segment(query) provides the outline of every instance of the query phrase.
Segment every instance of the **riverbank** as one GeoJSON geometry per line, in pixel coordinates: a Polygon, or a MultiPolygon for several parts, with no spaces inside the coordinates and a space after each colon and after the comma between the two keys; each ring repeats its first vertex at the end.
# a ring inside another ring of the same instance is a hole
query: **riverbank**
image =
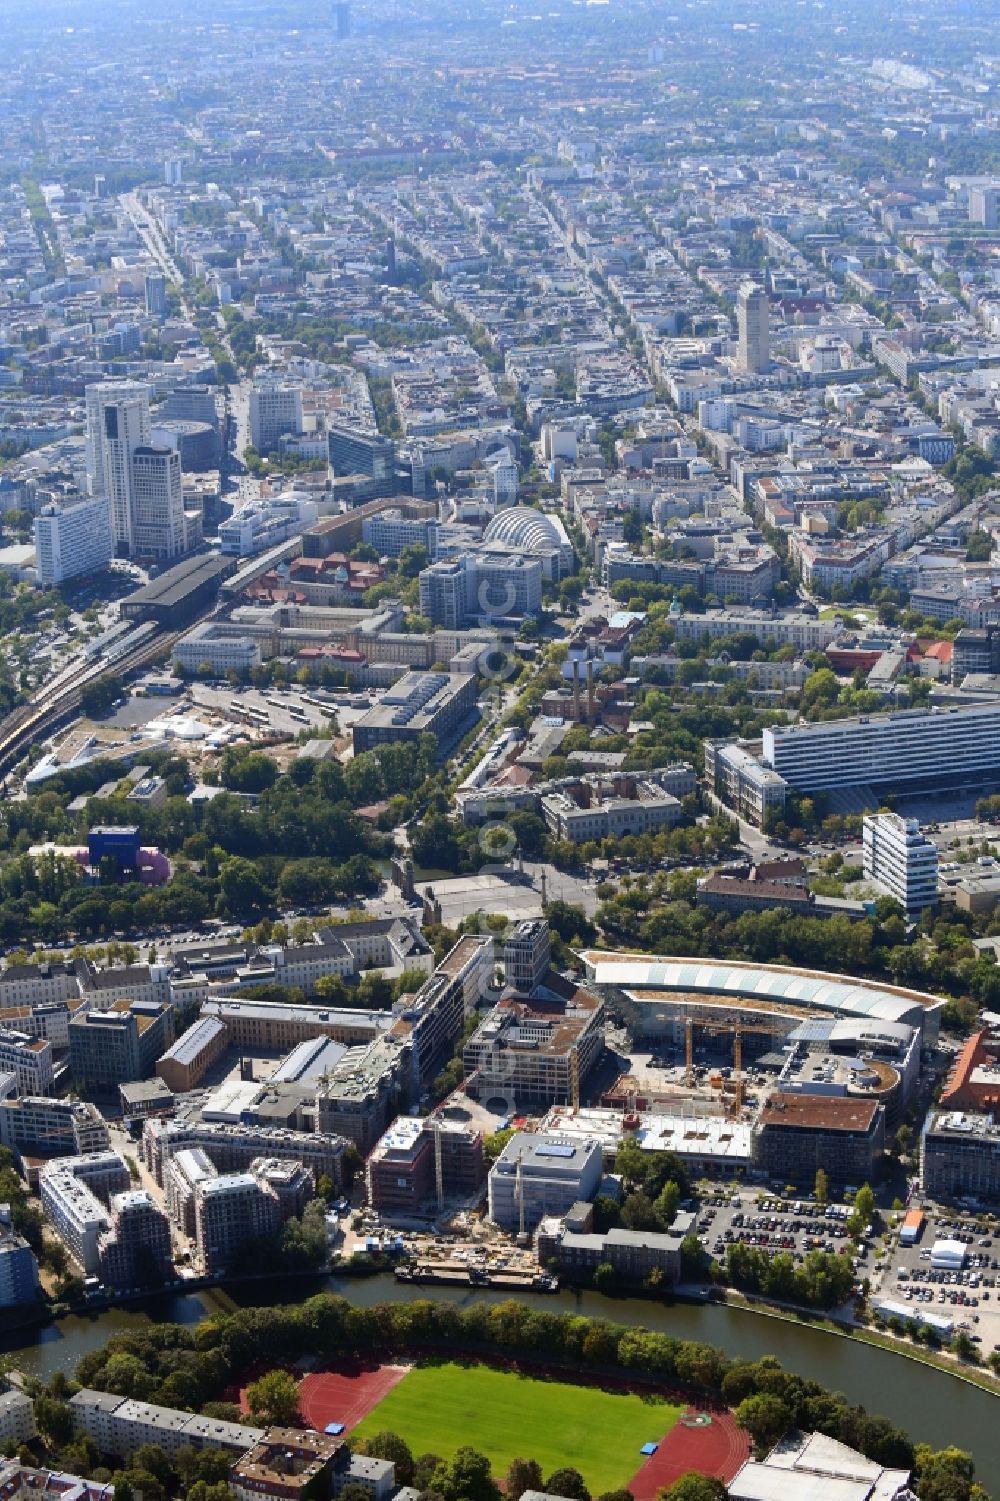
{"type": "MultiPolygon", "coordinates": [[[[819,1333],[857,1342],[943,1372],[996,1397],[1000,1397],[1000,1379],[986,1367],[974,1365],[945,1350],[928,1347],[865,1324],[839,1320],[830,1315],[791,1305],[782,1305],[726,1287],[680,1283],[665,1295],[635,1286],[605,1295],[613,1305],[622,1299],[667,1309],[676,1303],[723,1306],[819,1333]]],[[[401,1287],[481,1291],[544,1296],[547,1302],[559,1286],[554,1279],[546,1279],[546,1285],[498,1280],[476,1283],[464,1268],[462,1278],[431,1275],[442,1269],[428,1268],[405,1277],[381,1265],[363,1265],[355,1261],[336,1264],[328,1274],[314,1271],[288,1272],[282,1280],[298,1281],[304,1289],[310,1283],[325,1286],[328,1280],[394,1278],[390,1297],[399,1296],[401,1287]]],[[[16,1323],[6,1325],[5,1334],[27,1332],[67,1318],[93,1319],[118,1308],[139,1311],[166,1294],[148,1291],[111,1298],[91,1299],[32,1312],[16,1323]]],[[[271,1274],[246,1273],[230,1277],[193,1277],[169,1291],[172,1296],[187,1298],[211,1291],[223,1294],[274,1283],[271,1274]]],[[[568,1283],[562,1290],[580,1294],[590,1289],[568,1283]]]]}
{"type": "MultiPolygon", "coordinates": [[[[931,1352],[900,1348],[898,1342],[852,1336],[819,1316],[796,1316],[754,1304],[681,1297],[669,1302],[565,1287],[529,1303],[541,1313],[570,1312],[714,1345],[736,1359],[756,1360],[772,1354],[788,1369],[843,1393],[868,1411],[881,1412],[907,1431],[941,1448],[951,1442],[976,1454],[981,1474],[1000,1474],[1000,1427],[995,1388],[971,1378],[985,1374],[921,1358],[931,1352]],[[961,1382],[960,1392],[948,1383],[961,1382]]],[[[24,1372],[45,1381],[58,1370],[72,1376],[80,1359],[116,1334],[140,1330],[149,1324],[176,1323],[189,1326],[247,1307],[273,1303],[277,1297],[298,1303],[315,1292],[331,1290],[361,1309],[380,1303],[427,1300],[428,1289],[397,1283],[393,1277],[381,1273],[365,1276],[305,1277],[276,1284],[271,1277],[213,1287],[187,1296],[171,1291],[137,1305],[113,1308],[102,1314],[69,1315],[28,1332],[2,1327],[0,1346],[24,1372]]],[[[435,1288],[433,1298],[463,1308],[508,1302],[510,1293],[468,1288],[435,1288]]]]}
{"type": "Polygon", "coordinates": [[[974,1365],[944,1350],[936,1350],[863,1324],[842,1322],[828,1316],[754,1300],[739,1292],[727,1289],[724,1300],[727,1305],[760,1316],[868,1345],[908,1360],[932,1367],[996,1397],[1000,1397],[1000,1379],[987,1368],[974,1365]]]}
{"type": "MultiPolygon", "coordinates": [[[[750,1399],[774,1387],[770,1363],[736,1354],[677,1328],[648,1328],[649,1320],[611,1315],[601,1306],[554,1309],[535,1300],[397,1298],[358,1308],[332,1291],[291,1305],[268,1304],[218,1317],[197,1331],[189,1328],[133,1335],[129,1348],[145,1369],[148,1401],[166,1403],[176,1378],[178,1352],[184,1352],[188,1399],[195,1410],[244,1384],[250,1372],[277,1365],[294,1369],[305,1355],[321,1373],[325,1362],[340,1360],[348,1348],[359,1362],[397,1363],[420,1354],[452,1360],[456,1351],[474,1353],[481,1362],[541,1361],[550,1372],[567,1369],[601,1383],[648,1379],[657,1390],[678,1389],[689,1404],[722,1403],[753,1436],[764,1416],[750,1399]]],[[[933,1450],[962,1446],[951,1407],[993,1402],[970,1389],[971,1402],[947,1403],[937,1435],[914,1425],[912,1405],[905,1424],[885,1413],[883,1401],[860,1402],[829,1382],[836,1361],[827,1360],[825,1373],[804,1375],[784,1364],[779,1395],[764,1431],[787,1431],[813,1424],[816,1402],[822,1405],[824,1432],[866,1455],[908,1470],[913,1467],[918,1438],[933,1450]]],[[[103,1389],[117,1357],[113,1343],[94,1351],[81,1368],[81,1380],[103,1389]]],[[[994,1455],[978,1443],[967,1445],[981,1474],[994,1474],[994,1455]]],[[[826,1351],[851,1342],[824,1339],[826,1351]]],[[[733,1313],[702,1305],[698,1313],[733,1313]]],[[[660,1310],[673,1321],[675,1308],[660,1310]]]]}

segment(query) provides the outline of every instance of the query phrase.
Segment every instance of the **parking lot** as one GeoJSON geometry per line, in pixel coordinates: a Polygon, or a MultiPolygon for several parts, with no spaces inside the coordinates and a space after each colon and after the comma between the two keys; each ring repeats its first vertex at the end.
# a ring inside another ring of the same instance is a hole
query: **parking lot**
{"type": "Polygon", "coordinates": [[[1000,1234],[993,1233],[987,1223],[967,1217],[929,1216],[918,1242],[914,1246],[901,1247],[894,1231],[887,1265],[877,1282],[878,1296],[912,1306],[915,1316],[921,1309],[954,1319],[955,1330],[964,1329],[985,1357],[1000,1346],[1000,1234]],[[966,1247],[965,1265],[960,1269],[934,1268],[931,1264],[932,1247],[937,1240],[961,1241],[966,1247]]]}
{"type": "Polygon", "coordinates": [[[329,726],[331,714],[340,710],[333,697],[320,690],[316,695],[308,690],[304,699],[302,692],[294,689],[271,687],[264,689],[220,687],[193,681],[187,688],[195,705],[212,709],[232,719],[229,707],[235,703],[239,716],[251,709],[260,712],[260,729],[295,736],[303,730],[324,730],[329,726]],[[328,706],[329,712],[317,705],[320,698],[328,706]]]}
{"type": "MultiPolygon", "coordinates": [[[[800,1265],[808,1252],[816,1249],[838,1254],[851,1244],[844,1224],[852,1212],[850,1206],[835,1204],[823,1206],[805,1201],[789,1201],[764,1196],[732,1193],[721,1190],[701,1197],[697,1226],[707,1250],[717,1261],[724,1262],[729,1244],[745,1244],[759,1247],[772,1255],[787,1253],[800,1265]]],[[[860,1277],[865,1275],[864,1267],[870,1251],[863,1243],[859,1249],[860,1277]]]]}

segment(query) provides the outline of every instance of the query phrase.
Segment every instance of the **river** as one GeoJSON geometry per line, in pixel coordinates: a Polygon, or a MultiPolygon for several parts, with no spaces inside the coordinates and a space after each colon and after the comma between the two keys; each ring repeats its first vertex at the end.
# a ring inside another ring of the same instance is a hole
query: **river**
{"type": "MultiPolygon", "coordinates": [[[[881,1413],[918,1440],[940,1447],[955,1444],[974,1453],[979,1477],[987,1484],[1000,1473],[1000,1407],[996,1398],[948,1373],[853,1340],[724,1305],[664,1304],[638,1299],[605,1297],[594,1292],[565,1290],[543,1299],[546,1307],[650,1328],[716,1345],[732,1356],[754,1358],[773,1353],[784,1366],[843,1394],[873,1413],[881,1413]]],[[[82,1354],[105,1343],[110,1335],[150,1321],[190,1324],[256,1299],[241,1289],[235,1297],[228,1292],[212,1290],[185,1296],[162,1297],[134,1309],[116,1308],[92,1317],[71,1317],[30,1332],[14,1331],[0,1337],[0,1350],[13,1355],[19,1367],[46,1380],[56,1369],[71,1374],[82,1354]]],[[[328,1278],[307,1289],[297,1284],[298,1298],[322,1287],[361,1305],[424,1297],[465,1304],[473,1300],[497,1302],[510,1294],[444,1287],[414,1288],[380,1275],[366,1280],[328,1278]]],[[[257,1301],[274,1301],[274,1285],[266,1283],[257,1301]]]]}

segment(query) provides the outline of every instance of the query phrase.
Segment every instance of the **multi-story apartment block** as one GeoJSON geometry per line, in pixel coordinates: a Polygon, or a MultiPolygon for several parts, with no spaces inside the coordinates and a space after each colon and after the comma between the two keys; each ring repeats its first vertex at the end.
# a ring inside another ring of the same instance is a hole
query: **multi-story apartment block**
{"type": "Polygon", "coordinates": [[[903,906],[908,915],[913,916],[937,904],[938,850],[934,841],[921,833],[919,823],[912,819],[904,819],[893,812],[865,816],[863,823],[863,866],[865,879],[874,882],[903,906]]]}
{"type": "Polygon", "coordinates": [[[792,531],[788,533],[790,555],[798,565],[805,584],[831,591],[837,589],[850,592],[857,583],[874,575],[891,555],[895,544],[895,533],[879,532],[873,534],[863,533],[855,537],[832,539],[816,538],[799,531],[792,531]]]}
{"type": "Polygon", "coordinates": [[[819,619],[805,614],[767,615],[757,611],[717,610],[707,611],[702,614],[684,612],[678,607],[671,606],[670,616],[677,640],[699,641],[738,635],[750,635],[769,645],[792,645],[801,650],[823,650],[838,636],[843,628],[838,622],[819,619]]]}
{"type": "Polygon", "coordinates": [[[311,1171],[315,1182],[326,1173],[338,1187],[344,1180],[343,1159],[347,1144],[343,1137],[326,1134],[322,1130],[306,1132],[269,1125],[231,1124],[194,1118],[184,1120],[151,1118],[145,1122],[143,1130],[143,1155],[146,1166],[160,1185],[164,1185],[166,1165],[174,1154],[189,1149],[201,1148],[218,1171],[226,1173],[247,1171],[257,1158],[264,1157],[301,1162],[311,1171]]]}
{"type": "MultiPolygon", "coordinates": [[[[238,1501],[329,1501],[336,1493],[335,1468],[342,1464],[345,1448],[344,1440],[324,1434],[290,1428],[270,1427],[257,1443],[231,1465],[228,1477],[229,1492],[238,1501]]],[[[338,22],[345,11],[349,14],[348,4],[341,0],[337,7],[338,22]]],[[[388,1462],[371,1460],[376,1466],[388,1462]]]]}
{"type": "Polygon", "coordinates": [[[110,1231],[111,1221],[107,1206],[112,1194],[126,1192],[130,1186],[129,1174],[122,1160],[113,1152],[102,1152],[69,1159],[56,1159],[43,1167],[39,1176],[40,1195],[47,1219],[77,1263],[90,1275],[100,1271],[102,1238],[110,1231]]]}
{"type": "MultiPolygon", "coordinates": [[[[33,1399],[26,1393],[13,1388],[0,1395],[0,1442],[12,1441],[18,1445],[30,1443],[37,1435],[33,1399]]],[[[0,1460],[0,1491],[10,1483],[4,1464],[0,1460]]],[[[7,1491],[9,1496],[31,1495],[30,1490],[7,1491]]],[[[86,1497],[85,1501],[92,1501],[90,1497],[86,1497]]],[[[85,1500],[81,1491],[81,1501],[85,1500]]]]}
{"type": "Polygon", "coordinates": [[[111,508],[108,496],[104,493],[77,498],[63,503],[51,503],[42,507],[34,522],[34,536],[39,584],[47,588],[57,586],[69,578],[85,574],[98,573],[107,567],[114,555],[114,543],[111,526],[111,508]]]}
{"type": "Polygon", "coordinates": [[[131,1189],[110,1197],[110,1229],[100,1238],[99,1249],[101,1276],[109,1287],[127,1287],[159,1284],[172,1270],[171,1244],[169,1224],[166,1216],[146,1189],[131,1189]]]}
{"type": "Polygon", "coordinates": [[[252,1426],[194,1415],[188,1412],[124,1398],[113,1393],[83,1388],[69,1399],[75,1424],[94,1441],[103,1456],[125,1457],[142,1444],[155,1443],[172,1455],[182,1446],[223,1449],[235,1455],[245,1453],[263,1438],[264,1430],[252,1426]]]}
{"type": "Polygon", "coordinates": [[[303,1163],[284,1156],[253,1158],[248,1171],[221,1174],[203,1148],[176,1152],[166,1163],[164,1174],[165,1197],[169,1215],[186,1234],[197,1242],[198,1254],[206,1270],[223,1269],[247,1242],[273,1233],[285,1219],[299,1215],[314,1192],[313,1174],[303,1163]]]}
{"type": "Polygon", "coordinates": [[[196,1234],[195,1195],[199,1183],[219,1176],[218,1171],[204,1149],[196,1147],[182,1149],[174,1152],[166,1158],[162,1174],[166,1210],[171,1221],[178,1226],[189,1239],[194,1240],[196,1234]]]}
{"type": "Polygon", "coordinates": [[[207,1274],[227,1269],[245,1244],[274,1235],[282,1222],[278,1199],[256,1175],[246,1172],[204,1178],[195,1186],[195,1220],[198,1257],[207,1274]]]}
{"type": "Polygon", "coordinates": [[[0,1205],[0,1308],[15,1308],[33,1303],[38,1295],[39,1284],[36,1258],[27,1241],[13,1229],[9,1205],[0,1205]]]}
{"type": "Polygon", "coordinates": [[[440,1168],[441,1199],[467,1198],[480,1188],[486,1175],[482,1134],[472,1127],[439,1117],[430,1121],[401,1115],[385,1133],[369,1155],[366,1166],[366,1181],[369,1204],[387,1216],[420,1213],[427,1205],[437,1202],[438,1168],[440,1168]]]}

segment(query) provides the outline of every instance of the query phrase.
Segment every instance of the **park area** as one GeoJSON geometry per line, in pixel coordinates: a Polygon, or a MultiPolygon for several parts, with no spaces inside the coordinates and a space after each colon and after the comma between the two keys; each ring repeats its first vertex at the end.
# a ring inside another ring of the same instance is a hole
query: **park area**
{"type": "Polygon", "coordinates": [[[355,1394],[340,1386],[344,1378],[326,1374],[306,1377],[301,1395],[304,1417],[319,1428],[331,1421],[344,1422],[352,1435],[363,1437],[387,1430],[402,1436],[416,1455],[429,1451],[448,1459],[466,1444],[488,1457],[494,1475],[503,1475],[513,1457],[535,1458],[546,1475],[566,1465],[578,1468],[593,1495],[626,1485],[643,1463],[642,1446],[659,1443],[678,1421],[683,1408],[658,1396],[569,1383],[482,1365],[448,1362],[414,1365],[406,1374],[400,1367],[382,1368],[382,1388],[371,1389],[374,1373],[364,1383],[376,1402],[359,1422],[355,1394]]]}

